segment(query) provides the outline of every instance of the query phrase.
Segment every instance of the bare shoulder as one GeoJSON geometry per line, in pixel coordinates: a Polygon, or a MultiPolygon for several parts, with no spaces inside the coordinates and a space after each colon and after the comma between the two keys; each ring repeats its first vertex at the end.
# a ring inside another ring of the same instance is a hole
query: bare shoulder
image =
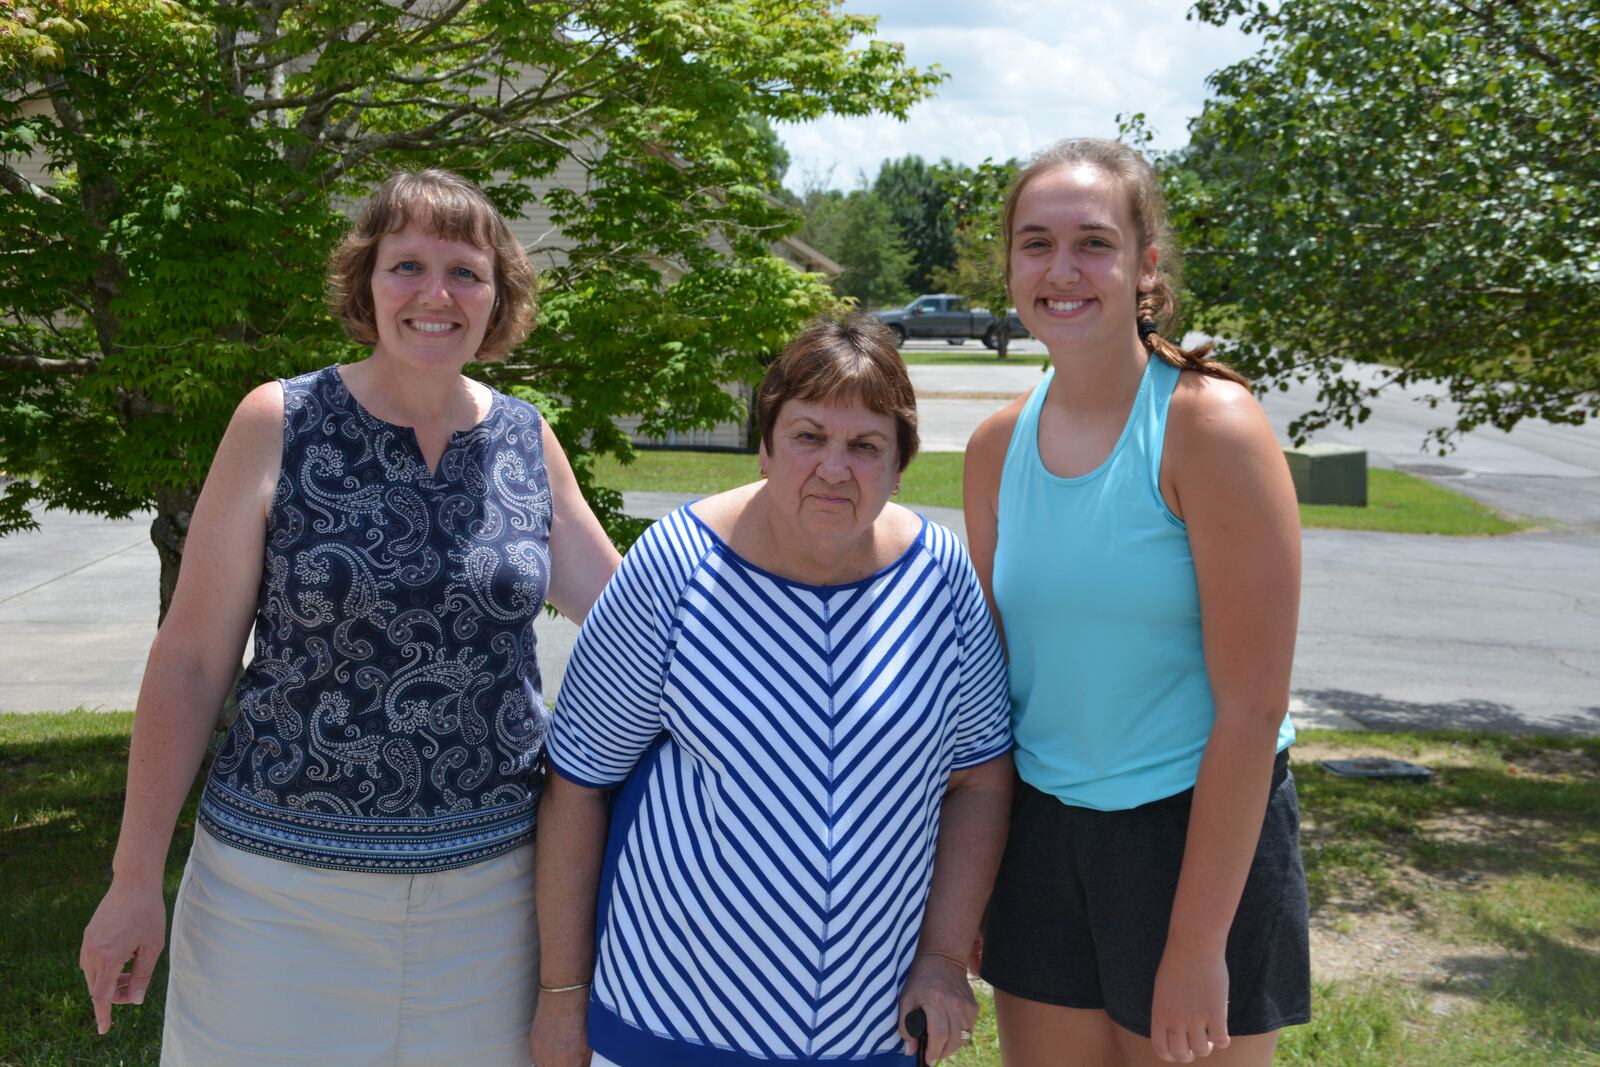
{"type": "Polygon", "coordinates": [[[221,477],[240,484],[258,487],[263,481],[269,486],[276,482],[281,461],[285,404],[283,388],[279,382],[271,381],[258,386],[246,395],[236,408],[214,460],[209,481],[221,477]]]}
{"type": "Polygon", "coordinates": [[[1284,455],[1265,413],[1249,389],[1235,382],[1185,371],[1174,392],[1169,415],[1163,466],[1163,490],[1176,513],[1189,523],[1192,535],[1198,524],[1219,521],[1232,529],[1241,515],[1277,515],[1285,526],[1298,530],[1293,489],[1284,455]]]}
{"type": "Polygon", "coordinates": [[[999,474],[1021,413],[1033,392],[1029,391],[1018,397],[1003,408],[984,419],[969,439],[964,466],[966,477],[998,481],[999,474]]]}
{"type": "Polygon", "coordinates": [[[1224,454],[1234,450],[1266,447],[1276,450],[1275,436],[1263,409],[1249,388],[1232,381],[1185,370],[1174,391],[1168,418],[1168,435],[1177,447],[1168,451],[1169,456],[1210,458],[1219,451],[1224,454]]]}
{"type": "Polygon", "coordinates": [[[284,389],[279,381],[269,381],[254,388],[245,396],[236,409],[233,420],[244,431],[254,433],[269,433],[275,436],[281,436],[285,406],[284,389]]]}

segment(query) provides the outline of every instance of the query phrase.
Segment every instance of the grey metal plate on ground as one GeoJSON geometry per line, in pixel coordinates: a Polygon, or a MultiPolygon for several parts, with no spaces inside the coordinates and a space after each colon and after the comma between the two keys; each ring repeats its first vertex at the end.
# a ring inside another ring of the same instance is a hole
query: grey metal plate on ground
{"type": "Polygon", "coordinates": [[[1338,776],[1376,779],[1393,779],[1418,782],[1430,780],[1434,773],[1430,769],[1402,760],[1382,758],[1319,761],[1321,767],[1338,776]]]}

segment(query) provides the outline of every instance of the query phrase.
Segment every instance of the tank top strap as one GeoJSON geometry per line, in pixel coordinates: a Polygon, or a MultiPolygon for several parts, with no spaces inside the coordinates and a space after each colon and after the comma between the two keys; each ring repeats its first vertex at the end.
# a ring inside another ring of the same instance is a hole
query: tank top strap
{"type": "Polygon", "coordinates": [[[1179,368],[1156,356],[1150,356],[1145,386],[1138,401],[1139,408],[1130,417],[1143,437],[1143,449],[1148,465],[1150,483],[1163,512],[1170,514],[1160,493],[1160,474],[1164,451],[1164,441],[1172,397],[1182,372],[1179,368]]]}

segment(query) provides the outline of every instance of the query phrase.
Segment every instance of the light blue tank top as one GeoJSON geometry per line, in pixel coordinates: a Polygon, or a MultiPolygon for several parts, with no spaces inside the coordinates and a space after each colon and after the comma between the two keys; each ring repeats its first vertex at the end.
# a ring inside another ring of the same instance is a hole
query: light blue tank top
{"type": "MultiPolygon", "coordinates": [[[[1180,370],[1154,357],[1148,363],[1127,422],[1108,458],[1096,469],[1079,477],[1061,478],[1046,470],[1038,449],[1038,418],[1055,376],[1051,370],[1020,413],[1005,459],[1000,486],[993,585],[1008,648],[1015,763],[1022,780],[1068,804],[1101,810],[1123,810],[1180,793],[1194,785],[1215,712],[1202,646],[1200,604],[1186,525],[1165,505],[1158,480],[1168,411],[1180,370]]],[[[1279,750],[1293,742],[1294,729],[1286,712],[1279,734],[1279,750]]]]}

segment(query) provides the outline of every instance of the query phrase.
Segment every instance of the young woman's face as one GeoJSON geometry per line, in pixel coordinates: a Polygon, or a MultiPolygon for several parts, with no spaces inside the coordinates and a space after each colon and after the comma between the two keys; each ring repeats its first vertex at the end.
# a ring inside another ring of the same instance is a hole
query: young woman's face
{"type": "Polygon", "coordinates": [[[798,531],[813,537],[837,538],[865,532],[877,518],[899,482],[896,419],[868,408],[858,398],[844,403],[792,400],[783,403],[774,422],[771,447],[762,444],[762,462],[777,516],[792,516],[798,531]]]}
{"type": "Polygon", "coordinates": [[[371,281],[378,348],[385,355],[428,366],[453,364],[457,369],[474,358],[481,346],[493,312],[495,295],[494,252],[463,241],[446,239],[414,223],[399,231],[385,235],[378,243],[371,281]]]}
{"type": "Polygon", "coordinates": [[[1136,315],[1139,290],[1155,283],[1156,250],[1140,248],[1126,192],[1110,173],[1090,164],[1073,164],[1053,168],[1030,181],[1017,199],[1011,236],[1010,292],[1024,325],[1052,351],[1107,347],[1137,341],[1136,315]]]}

